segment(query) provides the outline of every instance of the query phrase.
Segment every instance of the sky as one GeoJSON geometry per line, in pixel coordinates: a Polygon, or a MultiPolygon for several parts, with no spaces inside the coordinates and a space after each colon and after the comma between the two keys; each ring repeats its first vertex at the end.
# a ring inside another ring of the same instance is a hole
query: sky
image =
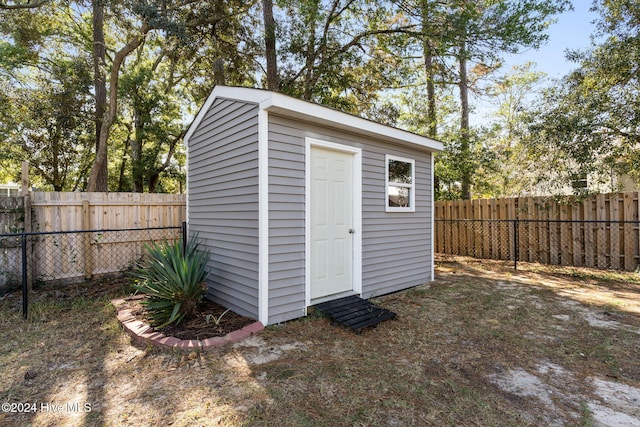
{"type": "MultiPolygon", "coordinates": [[[[547,74],[546,84],[550,84],[553,79],[560,79],[576,68],[576,64],[569,61],[565,58],[565,50],[584,49],[590,47],[590,37],[595,29],[594,20],[598,17],[598,13],[590,12],[591,0],[574,0],[574,10],[565,12],[556,17],[557,21],[548,29],[549,39],[539,50],[529,49],[518,54],[505,56],[503,68],[506,72],[513,66],[531,61],[537,63],[535,70],[543,72],[547,74]]],[[[472,115],[471,120],[473,124],[486,124],[490,119],[491,112],[494,107],[488,100],[476,99],[476,111],[472,115]]]]}
{"type": "Polygon", "coordinates": [[[594,31],[595,27],[592,22],[598,17],[597,13],[588,11],[591,5],[591,0],[574,0],[574,10],[565,12],[557,17],[557,22],[551,25],[549,29],[549,39],[546,45],[537,50],[530,49],[523,53],[509,57],[506,66],[531,61],[536,62],[538,70],[547,73],[550,78],[559,78],[569,73],[576,65],[565,59],[564,52],[568,49],[583,49],[590,46],[590,36],[594,31]]]}

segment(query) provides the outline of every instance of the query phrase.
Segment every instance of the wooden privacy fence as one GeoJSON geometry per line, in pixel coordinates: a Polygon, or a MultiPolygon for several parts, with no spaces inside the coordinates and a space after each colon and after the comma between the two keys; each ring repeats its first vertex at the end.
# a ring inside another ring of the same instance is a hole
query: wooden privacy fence
{"type": "MultiPolygon", "coordinates": [[[[22,246],[25,245],[26,263],[30,280],[51,281],[71,281],[120,271],[142,256],[145,244],[153,241],[172,240],[181,235],[181,223],[186,220],[186,206],[185,195],[125,193],[84,193],[32,192],[28,198],[19,197],[23,217],[29,218],[22,229],[0,230],[0,260],[7,260],[0,268],[0,289],[8,287],[22,276],[22,246]],[[7,231],[24,235],[9,235],[7,231]]],[[[20,209],[16,208],[14,214],[20,213],[20,209]]]]}
{"type": "Polygon", "coordinates": [[[0,197],[0,233],[11,233],[23,229],[24,217],[24,209],[22,197],[0,197]]]}
{"type": "Polygon", "coordinates": [[[557,200],[546,197],[533,197],[487,200],[441,201],[435,204],[435,246],[438,253],[518,261],[539,262],[549,264],[594,267],[633,271],[640,263],[639,192],[592,195],[584,199],[568,198],[557,200]]]}
{"type": "Polygon", "coordinates": [[[145,245],[153,240],[174,239],[180,234],[178,228],[172,231],[168,229],[164,232],[144,233],[131,229],[161,229],[165,227],[179,227],[186,218],[185,196],[173,194],[125,193],[79,193],[34,192],[31,198],[33,230],[41,232],[80,230],[125,230],[119,231],[88,233],[74,233],[42,236],[34,240],[33,258],[44,261],[34,276],[42,280],[55,280],[66,279],[82,275],[86,278],[102,274],[117,272],[141,257],[145,245]],[[52,259],[50,254],[58,254],[58,258],[52,259]]]}
{"type": "Polygon", "coordinates": [[[19,274],[20,256],[21,256],[19,245],[15,238],[3,238],[2,233],[14,233],[18,231],[22,231],[24,227],[24,206],[22,197],[0,197],[0,290],[17,281],[16,270],[16,265],[19,274]]]}
{"type": "Polygon", "coordinates": [[[33,231],[58,231],[81,230],[114,229],[142,228],[172,226],[179,226],[186,218],[186,202],[185,195],[177,194],[72,192],[32,192],[31,197],[33,231]]]}

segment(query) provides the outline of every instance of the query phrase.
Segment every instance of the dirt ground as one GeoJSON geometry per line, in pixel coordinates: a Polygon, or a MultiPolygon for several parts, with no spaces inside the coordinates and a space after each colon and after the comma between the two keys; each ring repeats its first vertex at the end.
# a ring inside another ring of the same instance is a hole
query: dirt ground
{"type": "Polygon", "coordinates": [[[0,298],[0,404],[0,425],[73,426],[169,425],[240,426],[488,426],[640,426],[640,276],[636,274],[521,263],[516,271],[505,263],[456,258],[439,259],[435,282],[373,300],[398,314],[398,318],[357,335],[332,323],[318,314],[269,328],[247,340],[209,353],[162,352],[132,346],[115,318],[115,312],[108,300],[125,292],[121,283],[88,284],[71,288],[35,291],[28,321],[21,320],[19,294],[0,298]]]}
{"type": "MultiPolygon", "coordinates": [[[[204,299],[198,306],[198,310],[194,315],[188,316],[178,325],[171,324],[161,328],[154,328],[154,331],[162,332],[165,336],[174,337],[183,340],[197,340],[220,336],[224,336],[229,333],[238,330],[255,322],[256,320],[241,316],[234,312],[214,302],[204,299]]],[[[125,307],[131,310],[131,314],[138,320],[148,325],[152,324],[148,313],[141,302],[145,299],[145,295],[136,295],[125,299],[125,307]]]]}

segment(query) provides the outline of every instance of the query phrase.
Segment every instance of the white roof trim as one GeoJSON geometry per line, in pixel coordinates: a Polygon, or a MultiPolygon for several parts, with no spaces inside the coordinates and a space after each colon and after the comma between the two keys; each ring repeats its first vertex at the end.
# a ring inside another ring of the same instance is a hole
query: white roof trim
{"type": "Polygon", "coordinates": [[[431,151],[440,151],[444,148],[442,142],[400,129],[385,125],[314,103],[298,99],[276,92],[251,88],[222,86],[218,85],[213,90],[191,124],[184,138],[184,143],[188,146],[188,141],[209,110],[215,99],[220,98],[232,99],[259,104],[260,109],[279,114],[356,133],[393,141],[397,143],[418,145],[431,151]]]}

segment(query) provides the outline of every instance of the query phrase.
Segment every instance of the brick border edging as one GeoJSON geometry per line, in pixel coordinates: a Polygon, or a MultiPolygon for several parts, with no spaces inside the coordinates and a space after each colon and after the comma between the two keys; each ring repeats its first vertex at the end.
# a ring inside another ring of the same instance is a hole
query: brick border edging
{"type": "Polygon", "coordinates": [[[201,340],[183,340],[173,337],[167,336],[162,333],[154,331],[150,325],[136,319],[125,305],[126,299],[115,299],[111,301],[116,310],[117,317],[124,329],[131,337],[133,343],[143,346],[151,346],[162,349],[175,349],[183,351],[190,351],[195,350],[208,351],[232,343],[239,342],[264,329],[264,325],[258,321],[251,324],[240,329],[229,333],[223,337],[214,337],[201,340]]]}

